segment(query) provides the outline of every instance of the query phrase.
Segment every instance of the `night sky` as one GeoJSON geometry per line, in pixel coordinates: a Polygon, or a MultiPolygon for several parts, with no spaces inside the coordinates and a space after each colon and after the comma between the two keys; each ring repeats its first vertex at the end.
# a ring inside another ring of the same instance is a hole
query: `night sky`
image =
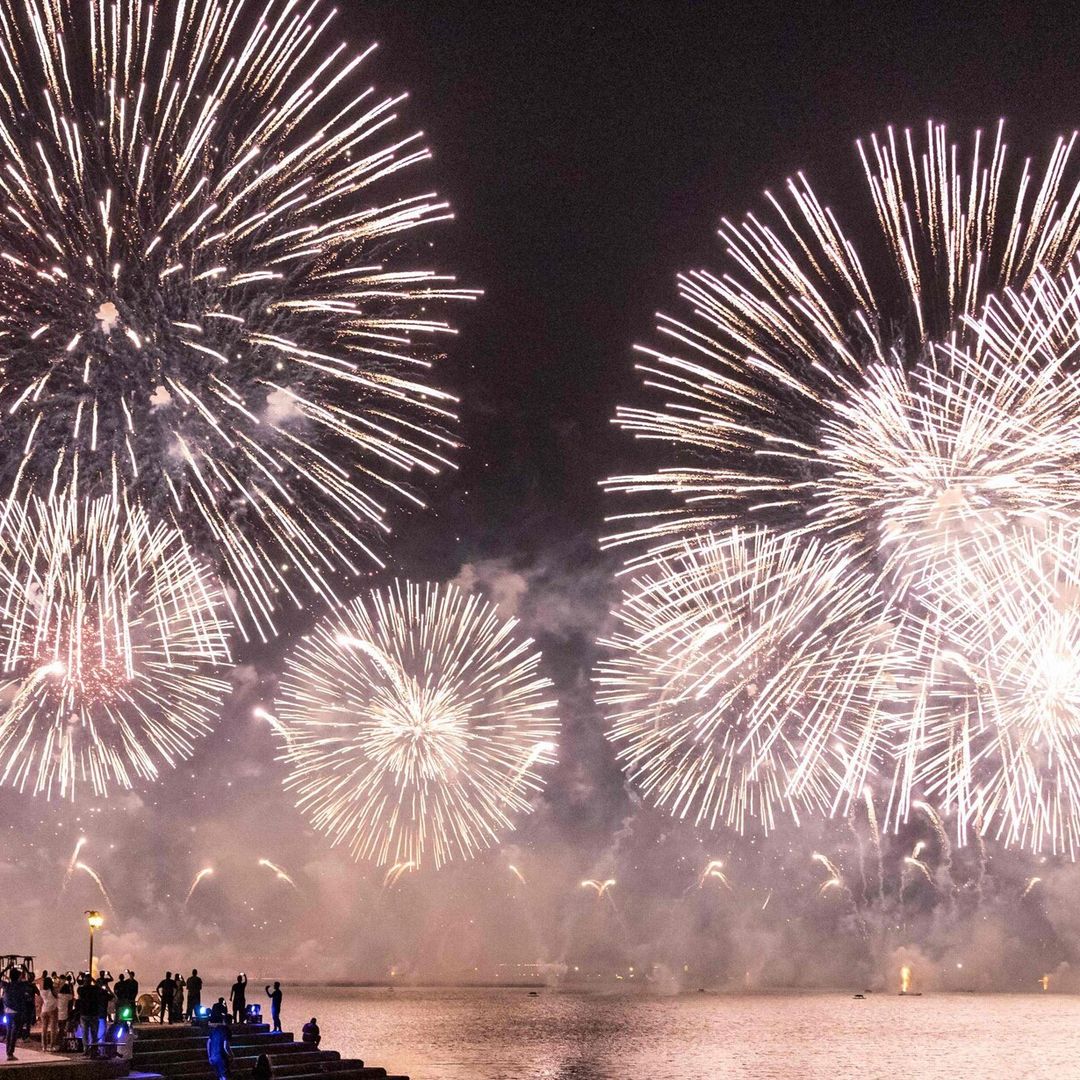
{"type": "MultiPolygon", "coordinates": [[[[676,972],[692,957],[701,979],[734,980],[751,968],[780,982],[872,977],[875,961],[833,942],[852,929],[848,912],[821,912],[808,856],[820,844],[855,851],[842,826],[817,826],[767,841],[704,836],[638,806],[603,740],[586,678],[612,598],[614,559],[597,550],[606,508],[597,481],[627,467],[633,451],[609,423],[616,405],[636,394],[631,345],[649,339],[655,309],[675,309],[674,274],[720,261],[717,220],[759,206],[761,191],[803,168],[825,200],[840,203],[858,173],[853,140],[888,124],[921,126],[928,117],[948,122],[956,138],[1005,116],[1009,144],[1037,155],[1080,121],[1074,85],[1075,20],[1020,6],[983,9],[978,23],[927,3],[898,18],[865,8],[820,7],[795,18],[780,4],[465,4],[341,1],[340,31],[357,44],[381,42],[366,75],[383,88],[411,91],[403,126],[423,128],[435,152],[428,183],[452,201],[458,220],[435,231],[437,265],[486,292],[480,303],[452,314],[459,331],[442,378],[462,397],[460,470],[426,493],[431,509],[398,520],[392,568],[409,577],[449,580],[466,572],[537,636],[562,698],[562,760],[536,812],[508,842],[473,863],[404,878],[395,890],[382,889],[382,872],[355,867],[307,827],[285,796],[267,727],[250,718],[252,705],[271,700],[280,649],[249,650],[221,727],[174,776],[108,802],[67,807],[0,792],[10,836],[0,869],[6,892],[5,950],[37,951],[45,965],[76,964],[82,953],[81,911],[102,901],[92,881],[78,873],[60,896],[66,862],[81,829],[90,838],[84,854],[113,895],[102,949],[109,965],[197,966],[217,972],[238,964],[267,976],[382,978],[393,968],[415,978],[504,976],[528,962],[609,971],[638,961],[676,972]],[[712,857],[730,859],[744,898],[723,912],[683,895],[712,857]],[[581,895],[577,882],[590,876],[618,878],[619,920],[581,895]],[[297,891],[254,864],[261,855],[288,868],[297,891]],[[209,863],[216,871],[183,906],[191,876],[209,863]],[[751,921],[772,889],[779,893],[767,920],[751,921]],[[521,865],[531,885],[520,891],[506,870],[521,865]]],[[[1032,970],[1072,959],[1074,869],[1001,855],[982,915],[970,921],[930,897],[913,905],[910,951],[967,956],[974,944],[997,965],[1021,955],[1032,970]],[[1029,875],[1048,877],[1040,902],[1015,900],[1029,875]]],[[[959,876],[978,875],[978,853],[956,853],[959,876]]]]}

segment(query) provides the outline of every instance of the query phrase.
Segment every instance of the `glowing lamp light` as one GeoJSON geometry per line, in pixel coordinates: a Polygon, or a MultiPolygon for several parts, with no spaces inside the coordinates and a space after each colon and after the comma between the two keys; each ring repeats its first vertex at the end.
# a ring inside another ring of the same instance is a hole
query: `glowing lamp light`
{"type": "Polygon", "coordinates": [[[98,930],[103,926],[104,918],[100,912],[94,911],[87,911],[87,923],[91,930],[98,930]]]}

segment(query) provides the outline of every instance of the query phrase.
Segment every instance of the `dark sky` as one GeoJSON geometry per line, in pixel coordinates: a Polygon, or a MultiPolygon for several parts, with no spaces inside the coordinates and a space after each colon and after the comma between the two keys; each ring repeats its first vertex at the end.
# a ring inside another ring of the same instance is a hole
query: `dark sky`
{"type": "MultiPolygon", "coordinates": [[[[106,949],[109,963],[190,964],[220,971],[231,962],[307,976],[378,977],[392,964],[422,976],[529,959],[557,964],[582,956],[599,965],[703,955],[718,979],[749,960],[727,955],[740,932],[762,956],[793,953],[786,932],[801,917],[822,931],[807,948],[828,955],[845,916],[824,924],[798,906],[816,902],[816,878],[805,869],[815,843],[842,843],[835,834],[787,839],[773,854],[681,830],[632,803],[601,735],[586,681],[592,640],[607,607],[611,562],[595,549],[605,507],[596,483],[625,464],[630,452],[608,423],[616,404],[635,394],[631,345],[649,337],[654,310],[672,305],[677,271],[720,262],[715,224],[757,205],[762,189],[803,167],[826,199],[842,200],[854,170],[854,139],[884,125],[947,120],[957,135],[1005,115],[1012,142],[1038,152],[1077,123],[1073,20],[1021,5],[979,9],[978,23],[957,7],[929,3],[886,15],[876,5],[816,6],[797,16],[784,5],[701,3],[581,4],[341,2],[341,30],[359,45],[374,38],[382,45],[367,73],[382,88],[412,91],[403,126],[423,126],[435,151],[429,182],[452,201],[459,219],[438,236],[439,265],[486,292],[481,303],[454,316],[460,331],[444,375],[462,398],[460,472],[430,493],[431,511],[401,522],[394,567],[413,577],[452,578],[469,562],[496,588],[515,574],[524,588],[521,615],[543,645],[563,698],[563,761],[535,818],[490,857],[384,891],[379,873],[355,869],[305,826],[280,790],[281,772],[265,729],[250,719],[250,707],[270,688],[276,657],[255,655],[221,728],[190,763],[161,784],[88,811],[36,804],[4,792],[0,801],[12,838],[3,872],[23,925],[9,947],[82,949],[79,911],[101,899],[86,875],[77,875],[53,910],[64,866],[80,829],[91,838],[84,854],[113,892],[106,949]],[[683,887],[708,858],[732,856],[754,896],[728,915],[677,906],[683,887]],[[628,928],[575,893],[580,876],[618,875],[628,928]],[[768,891],[792,877],[786,856],[806,883],[768,925],[746,921],[768,891]],[[538,883],[532,901],[512,891],[506,861],[520,862],[538,883]],[[297,892],[253,866],[261,854],[293,871],[297,892]],[[186,909],[181,901],[193,874],[209,861],[217,868],[186,909]]],[[[980,947],[998,961],[1023,946],[1039,965],[1071,955],[1040,914],[1002,902],[980,947]]],[[[968,947],[987,921],[948,940],[927,899],[920,943],[938,952],[968,947]]],[[[1058,911],[1068,911],[1074,876],[1063,870],[1058,911]]],[[[1009,890],[1035,870],[1021,860],[1010,867],[1009,890]]],[[[969,853],[962,874],[978,874],[979,855],[969,853]]],[[[846,952],[828,973],[849,974],[846,952]]],[[[804,978],[796,962],[776,978],[804,978]]]]}

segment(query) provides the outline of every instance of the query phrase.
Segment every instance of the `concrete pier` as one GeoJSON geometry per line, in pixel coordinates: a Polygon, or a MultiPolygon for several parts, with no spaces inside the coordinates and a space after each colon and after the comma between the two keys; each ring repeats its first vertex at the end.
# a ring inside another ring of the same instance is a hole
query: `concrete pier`
{"type": "MultiPolygon", "coordinates": [[[[294,1040],[292,1033],[272,1033],[267,1024],[240,1024],[232,1027],[232,1080],[248,1079],[259,1054],[267,1053],[275,1080],[408,1080],[408,1077],[389,1077],[384,1068],[370,1066],[360,1059],[343,1059],[337,1051],[321,1049],[294,1040]]],[[[207,1031],[204,1025],[137,1024],[131,1068],[132,1073],[149,1074],[169,1080],[213,1080],[215,1074],[208,1061],[206,1051],[207,1031]]],[[[72,1076],[71,1080],[99,1080],[72,1076]]],[[[55,1074],[50,1080],[63,1080],[55,1074]]]]}
{"type": "MultiPolygon", "coordinates": [[[[206,1052],[207,1028],[199,1025],[146,1023],[135,1026],[132,1060],[88,1061],[81,1057],[45,1053],[21,1043],[17,1050],[17,1062],[0,1064],[0,1076],[11,1076],[12,1080],[215,1080],[206,1052]]],[[[265,1052],[270,1060],[274,1080],[410,1080],[406,1077],[388,1075],[384,1068],[367,1065],[363,1060],[343,1058],[337,1051],[316,1048],[294,1040],[292,1033],[272,1033],[267,1024],[244,1024],[232,1026],[232,1080],[248,1080],[258,1055],[265,1052]]]]}

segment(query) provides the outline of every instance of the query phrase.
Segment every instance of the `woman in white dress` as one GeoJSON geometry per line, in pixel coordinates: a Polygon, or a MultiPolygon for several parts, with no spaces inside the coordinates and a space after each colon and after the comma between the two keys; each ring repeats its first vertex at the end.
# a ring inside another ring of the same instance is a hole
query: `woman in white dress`
{"type": "Polygon", "coordinates": [[[42,1050],[47,1051],[53,1051],[59,1049],[58,1043],[59,1025],[59,1000],[52,977],[46,975],[41,989],[41,1030],[42,1050]]]}

